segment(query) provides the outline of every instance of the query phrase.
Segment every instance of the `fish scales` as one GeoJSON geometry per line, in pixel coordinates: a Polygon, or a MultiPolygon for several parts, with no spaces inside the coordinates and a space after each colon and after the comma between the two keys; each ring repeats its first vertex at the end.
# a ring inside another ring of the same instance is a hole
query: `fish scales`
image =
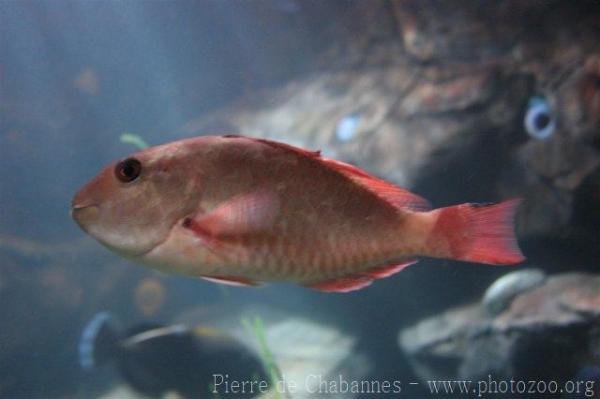
{"type": "MultiPolygon", "coordinates": [[[[277,251],[278,245],[290,248],[293,253],[298,246],[308,249],[311,245],[315,250],[306,252],[313,255],[304,264],[297,262],[297,257],[287,256],[282,267],[282,272],[286,272],[285,265],[294,268],[307,267],[314,268],[316,273],[323,271],[331,275],[337,274],[329,271],[353,266],[352,261],[363,261],[359,256],[352,256],[352,250],[362,253],[361,247],[370,242],[366,238],[373,235],[375,230],[380,230],[383,217],[368,223],[373,218],[371,213],[361,212],[368,197],[373,203],[372,208],[376,207],[379,200],[376,196],[366,190],[356,187],[344,177],[331,170],[321,168],[317,159],[305,158],[293,154],[297,159],[291,161],[297,166],[295,170],[280,168],[274,170],[266,176],[276,181],[294,181],[295,185],[285,187],[287,194],[282,197],[281,214],[301,215],[297,217],[288,217],[289,223],[282,223],[282,228],[274,231],[271,250],[266,252],[256,251],[255,263],[267,263],[267,270],[272,265],[271,260],[278,257],[268,256],[277,251]],[[310,240],[304,241],[302,236],[296,233],[305,230],[304,219],[320,220],[313,232],[317,234],[310,240]],[[322,181],[324,186],[314,187],[311,192],[305,190],[314,180],[322,181]],[[363,230],[370,235],[361,240],[354,239],[357,230],[363,230]],[[339,229],[320,231],[319,226],[330,226],[338,224],[339,229]],[[344,248],[336,252],[334,242],[339,240],[344,248]],[[300,174],[294,172],[303,168],[304,165],[308,171],[300,174]],[[328,187],[341,187],[337,190],[329,191],[328,187]],[[314,217],[304,217],[304,213],[312,213],[314,217]],[[280,241],[278,237],[288,237],[284,242],[280,241]]],[[[269,156],[258,156],[251,159],[260,165],[252,166],[252,161],[246,163],[249,170],[260,170],[268,168],[269,156]]],[[[262,181],[265,176],[254,175],[250,178],[235,171],[236,178],[241,180],[262,181]]],[[[251,248],[257,247],[260,235],[249,236],[246,245],[251,248]]],[[[390,206],[384,220],[396,217],[396,210],[390,206]]],[[[227,164],[231,165],[232,161],[226,160],[227,164]]],[[[224,185],[233,186],[226,181],[224,185]]]]}

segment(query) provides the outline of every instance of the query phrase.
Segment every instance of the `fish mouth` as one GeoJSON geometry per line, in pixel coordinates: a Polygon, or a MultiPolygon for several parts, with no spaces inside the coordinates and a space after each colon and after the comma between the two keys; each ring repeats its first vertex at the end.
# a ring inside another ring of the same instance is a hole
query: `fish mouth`
{"type": "Polygon", "coordinates": [[[72,204],[71,208],[71,212],[76,211],[87,208],[91,207],[95,207],[98,205],[94,204],[72,204]]]}
{"type": "Polygon", "coordinates": [[[80,213],[85,210],[93,209],[98,208],[98,204],[72,204],[70,209],[70,213],[73,218],[75,218],[78,213],[80,213]]]}
{"type": "Polygon", "coordinates": [[[86,221],[92,220],[97,216],[98,210],[98,204],[73,204],[70,209],[70,215],[73,220],[85,231],[87,231],[86,225],[87,225],[86,221]]]}

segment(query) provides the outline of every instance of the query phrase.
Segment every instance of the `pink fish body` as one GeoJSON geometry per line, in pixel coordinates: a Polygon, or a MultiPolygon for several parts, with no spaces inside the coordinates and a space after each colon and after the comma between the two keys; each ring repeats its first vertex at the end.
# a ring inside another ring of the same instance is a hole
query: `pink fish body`
{"type": "Polygon", "coordinates": [[[72,204],[72,216],[83,229],[113,251],[160,270],[240,285],[254,285],[264,281],[280,281],[293,282],[325,291],[347,292],[367,286],[374,280],[392,275],[422,256],[453,259],[490,264],[514,264],[524,260],[513,233],[513,219],[518,199],[492,205],[464,204],[430,211],[426,200],[350,165],[321,157],[318,153],[267,140],[236,136],[205,136],[175,142],[147,149],[109,166],[75,195],[72,204]]]}

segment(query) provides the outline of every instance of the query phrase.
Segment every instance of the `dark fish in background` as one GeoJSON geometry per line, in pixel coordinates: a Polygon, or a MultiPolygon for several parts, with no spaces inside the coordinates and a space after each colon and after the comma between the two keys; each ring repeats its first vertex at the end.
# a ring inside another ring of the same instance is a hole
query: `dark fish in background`
{"type": "MultiPolygon", "coordinates": [[[[120,331],[114,319],[106,312],[100,312],[85,327],[79,343],[79,361],[83,369],[89,370],[107,363],[114,363],[123,379],[135,390],[148,396],[159,397],[168,392],[176,392],[186,398],[206,398],[215,396],[211,393],[214,375],[227,375],[230,381],[257,381],[256,386],[262,381],[268,381],[262,363],[258,357],[238,341],[217,330],[205,327],[190,328],[181,324],[167,326],[156,323],[145,323],[137,325],[124,332],[120,331]]],[[[261,393],[255,388],[253,393],[228,394],[219,390],[218,396],[252,397],[261,393]]]]}

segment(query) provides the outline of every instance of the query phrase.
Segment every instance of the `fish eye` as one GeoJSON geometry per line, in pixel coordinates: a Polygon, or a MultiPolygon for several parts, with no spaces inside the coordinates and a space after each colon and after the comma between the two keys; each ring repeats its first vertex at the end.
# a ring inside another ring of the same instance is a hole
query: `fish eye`
{"type": "Polygon", "coordinates": [[[532,137],[539,140],[544,140],[550,137],[554,132],[556,128],[556,122],[551,108],[546,99],[539,97],[534,97],[529,100],[527,111],[525,115],[524,124],[527,133],[532,137]]]}
{"type": "Polygon", "coordinates": [[[122,161],[117,164],[115,170],[115,174],[118,180],[122,182],[126,183],[130,182],[134,180],[139,176],[141,172],[142,166],[140,161],[134,158],[129,158],[122,161]]]}

